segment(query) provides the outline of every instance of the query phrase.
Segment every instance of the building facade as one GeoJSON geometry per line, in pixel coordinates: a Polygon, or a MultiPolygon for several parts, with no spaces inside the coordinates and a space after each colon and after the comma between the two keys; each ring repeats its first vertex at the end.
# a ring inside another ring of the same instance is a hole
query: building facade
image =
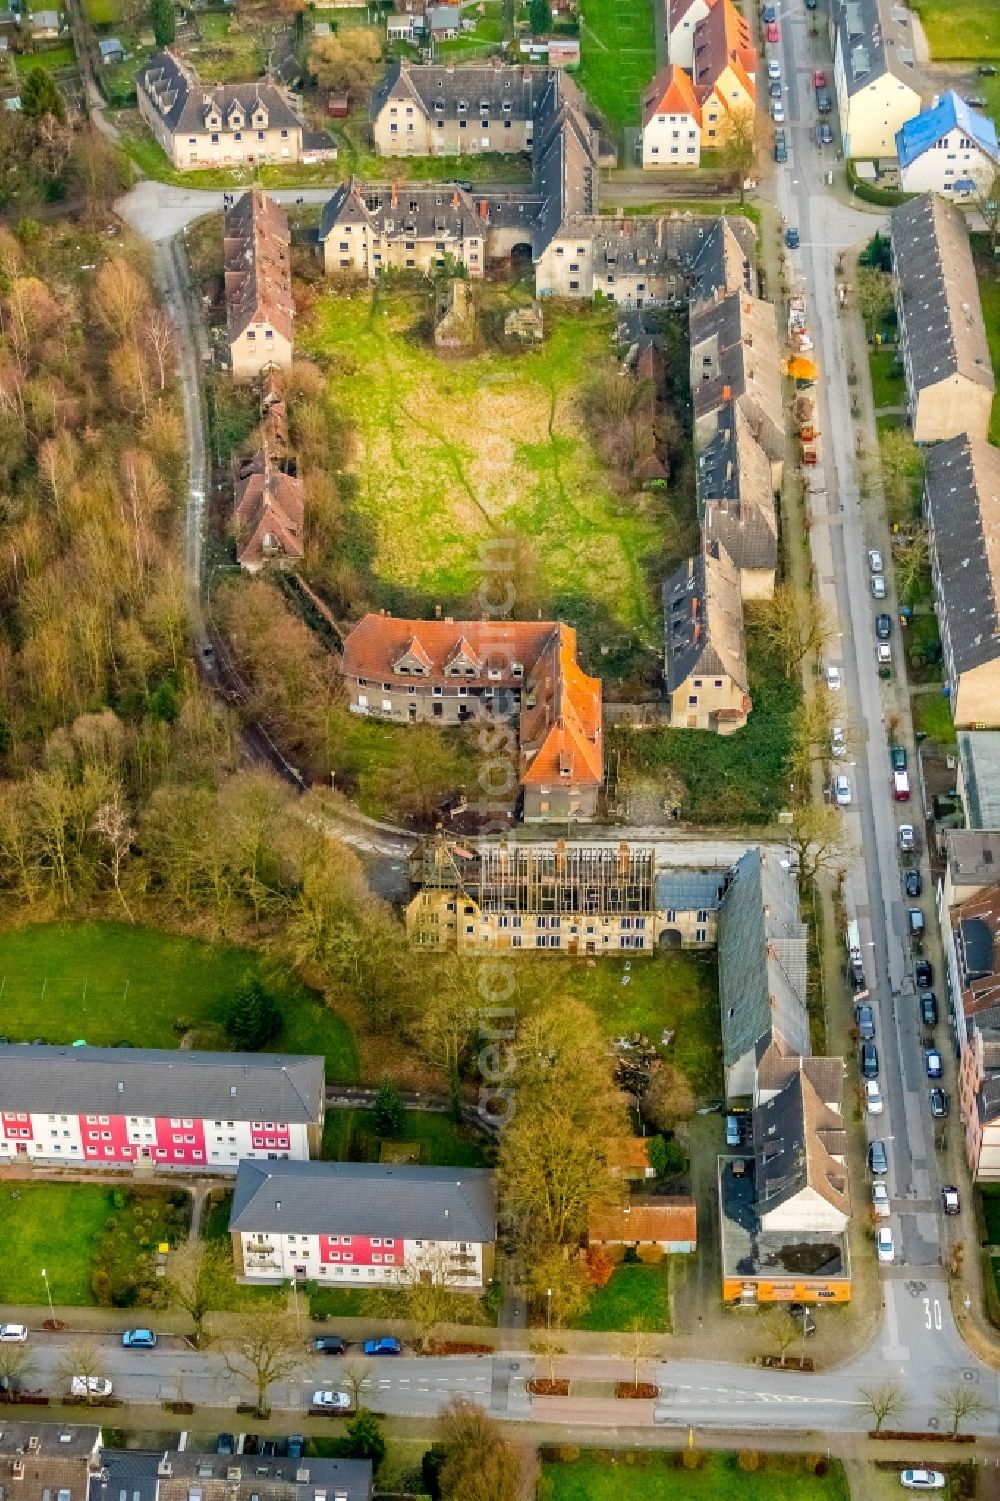
{"type": "Polygon", "coordinates": [[[105,1169],[143,1164],[189,1171],[235,1172],[241,1159],[305,1159],[318,1154],[325,1110],[324,1059],[290,1055],[220,1054],[191,1051],[0,1045],[0,1162],[35,1161],[105,1169]]]}
{"type": "Polygon", "coordinates": [[[702,111],[689,76],[680,66],[670,63],[656,74],[642,98],[641,133],[643,167],[697,168],[700,164],[702,111]]]}
{"type": "Polygon", "coordinates": [[[736,117],[744,117],[752,134],[756,104],[756,77],[758,62],[749,22],[730,0],[715,0],[707,15],[697,24],[693,40],[692,81],[695,95],[702,109],[702,144],[705,149],[718,149],[727,143],[736,117]]]}
{"type": "Polygon", "coordinates": [[[545,71],[528,66],[514,67],[497,62],[486,66],[456,67],[452,65],[418,66],[402,60],[393,63],[371,98],[371,119],[376,153],[382,156],[474,155],[484,153],[530,153],[541,100],[550,83],[545,71]]]}
{"type": "Polygon", "coordinates": [[[729,734],[744,726],[752,709],[747,666],[740,577],[726,550],[714,541],[685,563],[663,586],[665,675],[669,720],[671,727],[729,734]]]}
{"type": "Polygon", "coordinates": [[[621,1205],[592,1205],[588,1215],[587,1241],[590,1247],[602,1247],[618,1260],[629,1250],[636,1252],[642,1262],[658,1261],[667,1255],[692,1254],[697,1250],[697,1210],[695,1200],[688,1196],[658,1196],[631,1194],[621,1205]]]}
{"type": "Polygon", "coordinates": [[[909,9],[890,0],[833,0],[830,18],[835,85],[845,158],[895,159],[896,136],[902,125],[920,111],[922,80],[917,71],[915,46],[909,9]]]}
{"type": "Polygon", "coordinates": [[[319,238],[326,275],[352,275],[371,280],[389,269],[434,274],[450,261],[464,267],[470,278],[481,278],[485,269],[488,222],[481,217],[466,190],[441,184],[425,187],[418,185],[366,186],[353,178],[339,189],[323,210],[319,238]]]}
{"type": "Polygon", "coordinates": [[[1000,165],[1000,149],[995,126],[989,118],[971,108],[959,94],[951,90],[900,128],[896,138],[902,190],[909,193],[937,192],[954,202],[969,202],[989,190],[1000,165]]]}
{"type": "Polygon", "coordinates": [[[695,30],[708,14],[716,0],[666,0],[665,6],[667,27],[667,54],[670,63],[690,72],[693,64],[695,30]]]}
{"type": "Polygon", "coordinates": [[[260,164],[300,161],[302,153],[302,126],[284,91],[268,79],[249,84],[204,85],[193,70],[167,49],[153,55],[136,76],[138,108],[141,116],[175,168],[193,170],[241,163],[260,164]]]}
{"type": "Polygon", "coordinates": [[[225,214],[224,258],[228,340],[232,373],[236,380],[254,379],[269,368],[288,369],[292,362],[294,326],[294,304],[291,285],[290,234],[286,211],[265,193],[256,190],[242,195],[225,214]]]}
{"type": "Polygon", "coordinates": [[[915,442],[933,443],[965,434],[985,441],[988,436],[995,382],[968,233],[962,210],[937,195],[929,194],[895,207],[890,214],[899,345],[907,387],[907,405],[915,442]]]}
{"type": "Polygon", "coordinates": [[[483,1170],[358,1163],[243,1163],[238,1173],[230,1222],[236,1273],[256,1283],[307,1279],[331,1285],[397,1285],[408,1279],[441,1281],[458,1290],[480,1293],[492,1278],[496,1230],[496,1187],[492,1173],[483,1170]]]}

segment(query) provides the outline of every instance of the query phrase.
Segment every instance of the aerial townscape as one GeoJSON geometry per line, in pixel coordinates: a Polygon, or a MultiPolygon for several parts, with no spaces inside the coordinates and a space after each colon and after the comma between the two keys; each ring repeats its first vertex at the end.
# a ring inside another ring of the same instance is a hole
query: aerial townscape
{"type": "Polygon", "coordinates": [[[971,1501],[1000,1494],[1000,0],[92,0],[11,1],[0,28],[0,1501],[874,1501],[915,1490],[971,1501]]]}

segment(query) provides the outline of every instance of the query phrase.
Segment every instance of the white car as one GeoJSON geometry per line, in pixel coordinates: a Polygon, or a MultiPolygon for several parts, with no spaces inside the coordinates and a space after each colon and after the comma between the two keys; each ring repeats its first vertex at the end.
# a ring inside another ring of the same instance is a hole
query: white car
{"type": "Polygon", "coordinates": [[[78,1375],[71,1378],[70,1394],[75,1397],[84,1397],[88,1395],[107,1398],[113,1395],[113,1386],[110,1379],[94,1376],[88,1376],[78,1375]]]}
{"type": "Polygon", "coordinates": [[[872,575],[870,581],[870,587],[873,598],[877,600],[884,600],[887,595],[887,590],[886,581],[883,575],[872,575]]]}
{"type": "Polygon", "coordinates": [[[780,62],[775,59],[770,59],[768,65],[768,79],[772,81],[780,80],[782,72],[780,62]]]}
{"type": "Polygon", "coordinates": [[[884,1104],[877,1081],[869,1079],[865,1083],[866,1108],[869,1114],[876,1115],[883,1113],[884,1104]]]}
{"type": "Polygon", "coordinates": [[[28,1337],[28,1329],[26,1325],[10,1323],[0,1324],[0,1342],[26,1342],[28,1337]]]}
{"type": "Polygon", "coordinates": [[[348,1410],[351,1405],[351,1399],[348,1393],[339,1391],[325,1390],[318,1390],[313,1393],[311,1407],[335,1410],[348,1410]]]}
{"type": "Polygon", "coordinates": [[[909,1469],[900,1473],[900,1483],[905,1488],[915,1490],[937,1490],[945,1488],[946,1482],[944,1474],[940,1472],[923,1469],[909,1469]]]}
{"type": "Polygon", "coordinates": [[[885,641],[876,642],[876,653],[877,661],[880,666],[891,665],[892,656],[890,643],[885,641]]]}
{"type": "Polygon", "coordinates": [[[868,557],[869,567],[872,574],[881,574],[883,571],[883,562],[881,554],[877,549],[871,549],[868,553],[868,557]]]}
{"type": "Polygon", "coordinates": [[[838,725],[833,725],[831,735],[831,752],[834,757],[839,758],[843,758],[846,754],[846,738],[842,727],[838,725]]]}
{"type": "Polygon", "coordinates": [[[785,115],[783,102],[779,100],[773,100],[771,106],[771,117],[775,124],[783,124],[785,121],[785,115]]]}
{"type": "Polygon", "coordinates": [[[850,806],[852,799],[852,794],[849,780],[846,775],[842,774],[835,779],[834,788],[835,798],[838,805],[843,807],[850,806]]]}
{"type": "Polygon", "coordinates": [[[826,678],[827,688],[831,691],[840,691],[842,685],[842,681],[839,667],[831,665],[826,668],[826,678]]]}
{"type": "Polygon", "coordinates": [[[888,1217],[890,1213],[890,1200],[886,1183],[879,1181],[875,1181],[872,1186],[872,1204],[875,1215],[880,1218],[888,1217]]]}
{"type": "Polygon", "coordinates": [[[893,1263],[895,1258],[894,1251],[894,1241],[892,1231],[887,1227],[880,1227],[876,1233],[876,1246],[879,1263],[893,1263]]]}

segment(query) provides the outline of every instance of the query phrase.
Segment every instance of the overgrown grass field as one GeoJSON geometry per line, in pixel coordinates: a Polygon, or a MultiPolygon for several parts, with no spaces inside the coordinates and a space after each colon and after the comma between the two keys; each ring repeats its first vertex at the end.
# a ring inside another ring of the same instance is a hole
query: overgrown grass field
{"type": "Polygon", "coordinates": [[[395,289],[375,294],[324,293],[301,343],[328,364],[330,397],[356,429],[353,563],[370,577],[379,605],[425,614],[434,603],[455,604],[470,596],[480,581],[480,549],[487,540],[512,531],[526,539],[532,588],[544,610],[585,628],[603,622],[639,632],[650,644],[659,636],[659,612],[645,572],[663,544],[665,506],[648,498],[628,502],[616,496],[585,429],[577,399],[593,367],[608,351],[615,313],[581,306],[568,309],[546,306],[546,342],[527,352],[507,353],[496,345],[463,360],[441,358],[425,336],[433,308],[429,291],[395,289]]]}
{"type": "Polygon", "coordinates": [[[581,58],[578,80],[590,100],[604,115],[616,134],[620,147],[622,128],[639,124],[642,93],[655,72],[655,8],[652,0],[587,0],[582,9],[580,28],[581,58]]]}
{"type": "Polygon", "coordinates": [[[221,1025],[227,1003],[246,972],[257,973],[279,1001],[285,1022],[274,1047],[276,1051],[325,1054],[328,1076],[348,1081],[357,1077],[357,1058],[351,1029],[313,994],[284,973],[265,965],[249,950],[207,943],[146,928],[112,924],[35,925],[0,934],[0,1015],[4,1034],[12,1041],[72,1042],[81,1038],[92,1045],[176,1048],[187,1023],[200,1046],[227,1048],[221,1025]]]}
{"type": "MultiPolygon", "coordinates": [[[[418,1148],[421,1165],[465,1167],[483,1167],[491,1164],[493,1157],[492,1144],[485,1134],[463,1124],[456,1124],[449,1115],[435,1112],[407,1110],[399,1142],[393,1141],[390,1147],[404,1143],[418,1148]]],[[[328,1108],[324,1132],[322,1154],[325,1160],[345,1161],[349,1160],[376,1161],[380,1159],[382,1144],[376,1129],[373,1111],[328,1108]]]]}
{"type": "Polygon", "coordinates": [[[1000,58],[1000,11],[995,0],[913,0],[913,8],[918,11],[933,61],[980,61],[1000,58]]]}
{"type": "Polygon", "coordinates": [[[592,1291],[586,1310],[573,1323],[572,1327],[590,1331],[638,1331],[648,1333],[669,1333],[671,1326],[669,1295],[669,1260],[654,1264],[621,1265],[616,1268],[607,1284],[592,1291]]]}
{"type": "Polygon", "coordinates": [[[760,1455],[760,1468],[753,1474],[740,1469],[734,1454],[714,1453],[703,1456],[701,1468],[690,1471],[682,1466],[680,1453],[660,1453],[651,1449],[613,1453],[585,1454],[576,1462],[546,1464],[538,1492],[539,1501],[675,1501],[776,1501],[848,1501],[849,1489],[841,1465],[834,1460],[823,1477],[806,1472],[800,1456],[760,1455]]]}

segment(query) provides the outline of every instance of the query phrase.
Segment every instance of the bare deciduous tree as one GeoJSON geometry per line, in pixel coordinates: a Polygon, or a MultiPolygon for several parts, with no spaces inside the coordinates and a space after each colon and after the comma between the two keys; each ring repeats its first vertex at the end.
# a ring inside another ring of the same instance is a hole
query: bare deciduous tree
{"type": "Polygon", "coordinates": [[[116,892],[130,923],[135,921],[121,885],[122,868],[128,856],[135,838],[135,830],[130,822],[121,788],[116,788],[113,797],[99,806],[95,814],[92,829],[108,851],[108,863],[116,892]]]}
{"type": "Polygon", "coordinates": [[[257,1416],[264,1418],[269,1414],[268,1395],[273,1383],[293,1377],[302,1367],[305,1359],[304,1346],[285,1307],[258,1308],[241,1316],[227,1344],[225,1359],[230,1374],[250,1387],[255,1394],[257,1416]]]}
{"type": "Polygon", "coordinates": [[[943,1389],[938,1395],[936,1402],[937,1411],[951,1423],[951,1438],[957,1437],[963,1419],[979,1417],[989,1411],[989,1406],[975,1388],[961,1383],[956,1383],[943,1389]]]}
{"type": "Polygon", "coordinates": [[[898,1383],[886,1382],[876,1386],[859,1387],[859,1394],[862,1404],[871,1414],[875,1423],[874,1434],[880,1433],[883,1425],[889,1419],[899,1420],[907,1404],[907,1398],[904,1390],[898,1383]]]}

